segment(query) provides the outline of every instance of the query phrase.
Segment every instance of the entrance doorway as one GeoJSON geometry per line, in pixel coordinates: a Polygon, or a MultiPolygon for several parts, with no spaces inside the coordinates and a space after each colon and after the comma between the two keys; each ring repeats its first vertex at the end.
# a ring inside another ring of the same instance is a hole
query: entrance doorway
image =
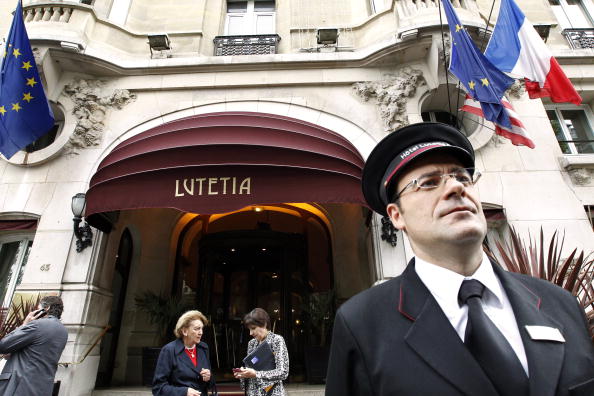
{"type": "Polygon", "coordinates": [[[200,277],[202,286],[199,299],[200,307],[211,319],[212,323],[210,336],[211,360],[214,367],[220,371],[219,378],[229,376],[232,367],[240,367],[250,339],[249,333],[242,325],[242,317],[256,306],[265,309],[271,317],[271,330],[284,336],[295,370],[301,365],[306,333],[302,329],[302,311],[305,296],[308,291],[308,283],[306,261],[306,247],[303,235],[265,230],[252,230],[250,231],[232,231],[206,235],[200,242],[200,277]]]}
{"type": "Polygon", "coordinates": [[[312,293],[329,291],[333,286],[332,263],[329,223],[322,210],[309,204],[281,204],[275,206],[249,207],[230,214],[197,217],[187,223],[185,230],[180,234],[175,287],[186,303],[191,303],[205,314],[212,324],[205,331],[204,340],[209,345],[212,366],[218,379],[232,379],[232,368],[241,366],[247,350],[247,345],[251,338],[242,323],[243,316],[258,306],[267,311],[271,319],[271,330],[284,337],[291,359],[290,372],[291,380],[300,381],[305,380],[304,349],[312,341],[307,300],[312,293]]]}

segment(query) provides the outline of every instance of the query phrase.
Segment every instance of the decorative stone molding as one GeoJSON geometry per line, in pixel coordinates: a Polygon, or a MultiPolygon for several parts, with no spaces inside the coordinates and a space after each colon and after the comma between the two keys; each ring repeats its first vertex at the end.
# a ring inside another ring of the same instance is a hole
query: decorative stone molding
{"type": "Polygon", "coordinates": [[[582,168],[578,168],[567,171],[568,172],[573,183],[576,185],[582,186],[589,185],[592,179],[594,172],[593,170],[582,168]]]}
{"type": "Polygon", "coordinates": [[[566,170],[571,179],[572,183],[577,186],[590,186],[594,181],[594,157],[590,154],[579,154],[575,155],[564,155],[558,159],[562,168],[566,170]]]}
{"type": "Polygon", "coordinates": [[[421,70],[406,67],[399,70],[397,74],[386,75],[383,80],[354,83],[352,87],[355,91],[365,102],[375,96],[380,110],[380,116],[384,124],[386,131],[393,130],[408,124],[408,117],[406,111],[406,105],[409,98],[415,95],[417,87],[426,83],[421,70]]]}
{"type": "Polygon", "coordinates": [[[515,99],[521,99],[521,98],[526,91],[525,84],[524,80],[516,79],[513,84],[509,87],[505,94],[507,95],[505,96],[511,97],[515,99]]]}
{"type": "Polygon", "coordinates": [[[496,148],[506,143],[506,139],[501,136],[494,133],[493,133],[487,145],[491,146],[496,148]]]}
{"type": "Polygon", "coordinates": [[[136,95],[124,89],[116,89],[112,92],[107,94],[103,93],[105,85],[101,80],[85,80],[81,79],[65,86],[62,95],[69,97],[74,104],[72,113],[77,119],[77,123],[71,136],[65,148],[66,152],[76,154],[78,150],[92,146],[99,145],[104,127],[103,121],[110,107],[114,107],[119,110],[129,103],[136,99],[136,95]]]}
{"type": "Polygon", "coordinates": [[[442,39],[441,35],[437,36],[434,36],[434,40],[438,40],[438,52],[439,60],[442,66],[439,68],[440,72],[443,71],[443,64],[449,65],[450,58],[451,38],[449,32],[444,32],[443,39],[442,39]]]}
{"type": "Polygon", "coordinates": [[[40,49],[37,47],[33,47],[32,49],[32,53],[34,57],[36,65],[39,67],[42,63],[42,55],[40,49]]]}

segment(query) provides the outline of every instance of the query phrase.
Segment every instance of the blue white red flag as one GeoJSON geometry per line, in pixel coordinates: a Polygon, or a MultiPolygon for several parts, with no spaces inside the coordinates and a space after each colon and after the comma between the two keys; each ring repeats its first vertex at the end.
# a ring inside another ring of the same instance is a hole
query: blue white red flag
{"type": "MultiPolygon", "coordinates": [[[[508,139],[515,145],[522,145],[532,148],[536,147],[530,138],[529,138],[526,130],[518,115],[513,108],[510,102],[509,102],[504,98],[502,98],[501,102],[511,121],[511,128],[494,123],[495,127],[495,133],[508,139]]],[[[468,112],[484,118],[484,115],[479,102],[475,101],[467,94],[464,106],[459,110],[468,112]]]]}
{"type": "Polygon", "coordinates": [[[496,68],[482,53],[476,46],[463,26],[455,12],[450,0],[442,0],[450,31],[452,44],[449,69],[460,81],[466,89],[467,93],[481,104],[485,119],[506,127],[511,128],[511,122],[501,100],[505,92],[514,80],[496,68]]]}
{"type": "Polygon", "coordinates": [[[526,88],[531,99],[549,96],[553,102],[569,102],[579,105],[582,99],[553,56],[551,52],[536,31],[533,26],[513,0],[502,0],[498,18],[491,38],[484,55],[499,69],[514,76],[526,79],[526,88]]]}
{"type": "Polygon", "coordinates": [[[0,71],[0,151],[5,157],[10,158],[17,152],[48,132],[54,126],[54,117],[44,92],[23,20],[21,1],[18,1],[5,49],[0,71]]]}

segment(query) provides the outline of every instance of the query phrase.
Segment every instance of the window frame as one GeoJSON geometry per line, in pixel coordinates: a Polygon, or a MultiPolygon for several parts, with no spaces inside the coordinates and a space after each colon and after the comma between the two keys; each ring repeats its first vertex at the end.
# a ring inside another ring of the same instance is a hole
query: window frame
{"type": "Polygon", "coordinates": [[[465,136],[469,137],[476,133],[482,126],[482,124],[479,117],[471,113],[459,112],[458,114],[462,113],[461,117],[460,115],[453,114],[446,110],[442,109],[435,109],[431,110],[425,110],[421,112],[422,119],[424,114],[428,114],[430,122],[444,122],[437,119],[437,113],[442,113],[447,114],[460,122],[460,126],[453,126],[461,131],[465,136]],[[466,117],[469,121],[465,122],[466,117]],[[471,128],[469,124],[473,126],[471,128]]]}
{"type": "Polygon", "coordinates": [[[237,12],[226,12],[224,35],[229,35],[230,18],[237,18],[243,14],[243,33],[239,34],[232,34],[233,36],[252,35],[256,35],[275,34],[276,30],[276,1],[274,1],[275,5],[275,11],[255,11],[255,6],[256,0],[246,0],[247,4],[247,8],[245,13],[237,12]],[[271,31],[266,33],[257,33],[257,24],[259,16],[270,16],[272,21],[271,31]]]}
{"type": "Polygon", "coordinates": [[[579,0],[579,8],[580,7],[584,17],[591,26],[573,26],[574,19],[570,10],[571,5],[567,4],[567,0],[556,0],[560,5],[553,5],[550,0],[549,1],[549,5],[558,21],[560,26],[564,29],[594,28],[594,2],[591,0],[579,0]],[[556,7],[560,7],[561,12],[556,11],[556,7]]]}
{"type": "MultiPolygon", "coordinates": [[[[594,155],[593,153],[583,153],[579,152],[565,123],[565,119],[562,115],[561,111],[566,110],[582,110],[584,113],[590,129],[590,136],[594,141],[594,115],[587,105],[576,106],[571,104],[549,104],[551,105],[545,105],[545,111],[554,111],[559,122],[561,130],[565,138],[565,141],[559,141],[555,133],[555,137],[563,154],[564,155],[594,155]],[[560,143],[565,143],[569,147],[570,153],[564,153],[560,143]]],[[[549,119],[547,114],[547,119],[552,128],[551,120],[549,119]]]]}
{"type": "Polygon", "coordinates": [[[369,4],[370,12],[371,15],[374,15],[385,10],[386,6],[385,5],[385,0],[369,0],[369,4]]]}
{"type": "MultiPolygon", "coordinates": [[[[0,308],[5,309],[9,308],[15,293],[16,289],[20,283],[17,283],[19,279],[19,274],[27,266],[28,256],[27,251],[31,248],[20,249],[17,259],[17,267],[15,271],[16,276],[12,277],[6,288],[6,293],[0,303],[0,308]]],[[[32,244],[34,240],[34,234],[30,233],[11,233],[11,234],[0,237],[0,245],[5,245],[3,244],[18,242],[26,245],[30,243],[32,244]]]]}

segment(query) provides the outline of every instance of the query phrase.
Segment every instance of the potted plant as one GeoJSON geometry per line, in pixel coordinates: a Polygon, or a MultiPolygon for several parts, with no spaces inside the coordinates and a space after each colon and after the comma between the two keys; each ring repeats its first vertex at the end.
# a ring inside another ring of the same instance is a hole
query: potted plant
{"type": "Polygon", "coordinates": [[[150,323],[157,326],[157,333],[156,342],[159,347],[142,347],[142,383],[146,386],[151,386],[158,357],[162,346],[174,338],[173,329],[178,319],[183,313],[191,308],[186,304],[182,304],[179,298],[175,297],[169,298],[165,298],[158,295],[151,291],[145,291],[139,295],[135,299],[136,306],[138,310],[147,314],[150,323]]]}
{"type": "Polygon", "coordinates": [[[485,249],[490,256],[504,264],[508,271],[525,274],[547,280],[565,289],[576,296],[586,315],[591,337],[594,343],[594,260],[591,252],[586,254],[575,249],[566,257],[562,259],[564,237],[559,240],[559,233],[555,231],[547,244],[541,227],[539,240],[534,240],[529,236],[528,245],[520,238],[513,227],[510,227],[510,237],[504,242],[495,242],[501,261],[485,244],[485,249]]]}
{"type": "Polygon", "coordinates": [[[329,291],[312,293],[308,296],[304,310],[307,315],[309,323],[311,340],[305,348],[305,362],[307,378],[310,384],[325,382],[329,355],[329,343],[331,335],[335,312],[334,291],[329,289],[329,291]]]}
{"type": "MultiPolygon", "coordinates": [[[[0,313],[0,340],[13,331],[22,324],[29,313],[37,309],[41,298],[40,294],[27,300],[23,300],[23,296],[19,296],[19,302],[16,302],[16,296],[11,302],[10,306],[7,308],[1,308],[0,313]]],[[[54,383],[52,395],[57,395],[60,388],[60,380],[54,383]]],[[[0,355],[0,372],[4,367],[6,360],[2,355],[0,355]]]]}
{"type": "Polygon", "coordinates": [[[0,339],[3,338],[22,324],[24,320],[30,312],[36,309],[41,299],[39,295],[35,298],[24,300],[22,296],[18,296],[20,300],[17,304],[16,297],[11,303],[9,308],[1,308],[0,315],[0,339]]]}

